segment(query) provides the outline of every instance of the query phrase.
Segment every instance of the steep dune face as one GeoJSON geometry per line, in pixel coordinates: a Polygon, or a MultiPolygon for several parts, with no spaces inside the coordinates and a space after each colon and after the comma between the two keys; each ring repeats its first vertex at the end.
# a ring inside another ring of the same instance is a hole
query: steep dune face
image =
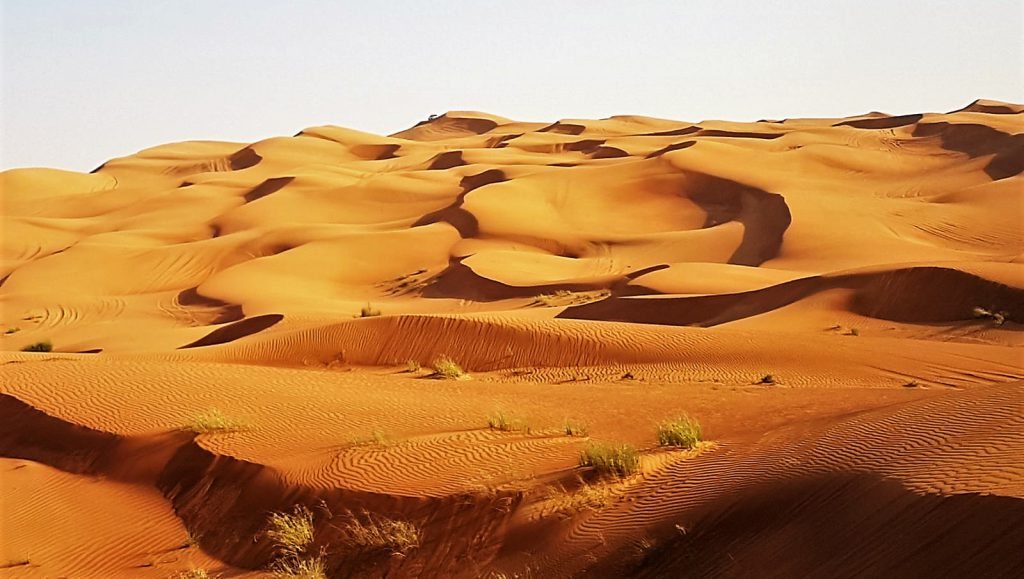
{"type": "Polygon", "coordinates": [[[1024,501],[1021,424],[1024,360],[1024,105],[979,100],[955,112],[772,121],[695,123],[634,116],[527,123],[472,111],[452,111],[387,137],[327,125],[253,143],[189,142],[163,145],[107,162],[90,173],[18,168],[2,174],[0,450],[4,536],[0,576],[164,576],[198,566],[238,576],[260,575],[276,556],[264,532],[267,512],[311,507],[329,573],[338,576],[743,576],[769,567],[778,576],[968,573],[1013,577],[1024,567],[1019,536],[1005,531],[1024,501]],[[398,558],[341,547],[344,517],[362,510],[415,522],[424,534],[419,548],[398,558]],[[641,474],[614,483],[595,481],[575,463],[585,439],[636,444],[641,450],[641,474]],[[686,412],[700,417],[713,444],[691,453],[656,448],[654,422],[686,412]],[[181,430],[192,417],[213,407],[243,420],[244,428],[195,435],[181,430]],[[447,354],[475,375],[471,382],[433,382],[417,369],[447,354]],[[510,413],[533,424],[508,433],[484,426],[494,413],[510,413]],[[98,530],[85,534],[35,490],[71,507],[68,516],[98,530]],[[600,490],[600,501],[569,499],[573,488],[600,490]],[[819,531],[836,520],[849,527],[826,539],[819,531]],[[583,437],[563,426],[579,419],[590,427],[583,437]],[[47,340],[52,353],[17,352],[47,340]],[[839,548],[867,554],[853,562],[839,548]]]}

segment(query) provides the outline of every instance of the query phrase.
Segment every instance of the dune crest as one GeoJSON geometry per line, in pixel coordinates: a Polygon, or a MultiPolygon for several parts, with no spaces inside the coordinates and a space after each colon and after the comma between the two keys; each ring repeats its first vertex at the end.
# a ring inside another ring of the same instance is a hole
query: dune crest
{"type": "Polygon", "coordinates": [[[315,538],[304,557],[320,557],[329,576],[576,577],[749,576],[770,568],[779,576],[979,574],[992,577],[1024,574],[1024,545],[1014,527],[1024,508],[1024,106],[981,99],[955,112],[897,115],[874,112],[841,119],[683,122],[639,116],[524,122],[474,111],[450,111],[388,136],[325,125],[251,143],[196,141],[157,146],[83,172],[17,168],[0,174],[3,214],[0,271],[0,453],[3,550],[0,577],[165,577],[200,568],[234,577],[262,577],[281,555],[266,533],[269,513],[308,509],[315,538]],[[604,480],[578,458],[591,442],[633,446],[635,474],[604,480]],[[391,551],[353,543],[352,522],[397,521],[418,533],[391,551]],[[687,451],[659,445],[657,424],[683,416],[699,418],[705,441],[687,451]]]}

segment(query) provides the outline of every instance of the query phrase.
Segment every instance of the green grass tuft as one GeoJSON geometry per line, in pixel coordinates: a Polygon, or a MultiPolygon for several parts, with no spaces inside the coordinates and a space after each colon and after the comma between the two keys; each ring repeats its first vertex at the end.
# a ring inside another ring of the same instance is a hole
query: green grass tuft
{"type": "Polygon", "coordinates": [[[607,444],[592,443],[580,453],[579,464],[583,467],[591,467],[598,473],[602,475],[611,475],[623,477],[639,472],[640,460],[639,452],[632,446],[628,444],[615,445],[607,444]]]}
{"type": "Polygon", "coordinates": [[[529,433],[531,430],[529,424],[523,420],[511,416],[503,412],[499,411],[487,417],[487,424],[489,429],[505,432],[522,432],[529,433]]]}
{"type": "Polygon", "coordinates": [[[664,421],[658,424],[656,430],[658,443],[663,446],[673,446],[686,449],[693,449],[702,439],[702,428],[697,420],[689,416],[684,416],[678,418],[664,421]]]}

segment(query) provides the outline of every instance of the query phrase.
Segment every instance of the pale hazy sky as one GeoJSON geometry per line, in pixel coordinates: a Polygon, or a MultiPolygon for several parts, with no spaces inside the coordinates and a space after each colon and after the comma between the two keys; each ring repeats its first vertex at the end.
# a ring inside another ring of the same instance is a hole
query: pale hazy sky
{"type": "Polygon", "coordinates": [[[804,116],[845,116],[876,110],[895,113],[953,110],[979,97],[1024,102],[1024,3],[1020,0],[828,0],[499,1],[123,0],[2,0],[0,167],[47,166],[87,171],[109,159],[162,143],[198,138],[249,142],[322,124],[336,124],[384,134],[407,128],[432,113],[470,109],[533,122],[637,114],[693,121],[715,118],[742,120],[804,116]]]}

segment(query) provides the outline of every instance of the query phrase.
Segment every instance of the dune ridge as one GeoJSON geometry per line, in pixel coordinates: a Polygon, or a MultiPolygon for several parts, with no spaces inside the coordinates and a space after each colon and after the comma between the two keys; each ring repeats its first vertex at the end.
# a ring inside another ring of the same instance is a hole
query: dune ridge
{"type": "Polygon", "coordinates": [[[1024,545],[1013,527],[1024,512],[1024,106],[980,99],[955,112],[890,115],[876,112],[844,118],[689,122],[637,116],[524,122],[476,111],[449,111],[387,136],[325,125],[251,143],[196,141],[156,146],[82,172],[18,168],[0,174],[3,213],[0,252],[0,473],[1,577],[168,577],[197,568],[227,577],[263,577],[279,555],[265,533],[270,513],[306,506],[313,514],[316,550],[331,577],[936,576],[1014,577],[1024,573],[1024,545]],[[400,519],[420,530],[419,544],[399,555],[352,545],[342,529],[353,516],[400,519]],[[579,453],[591,443],[632,444],[638,452],[637,474],[607,481],[579,464],[579,453]],[[655,425],[684,414],[701,421],[705,442],[690,451],[658,446],[655,425]],[[444,380],[433,371],[446,356],[461,367],[462,379],[444,380]],[[205,415],[219,418],[223,427],[197,428],[205,415]]]}

